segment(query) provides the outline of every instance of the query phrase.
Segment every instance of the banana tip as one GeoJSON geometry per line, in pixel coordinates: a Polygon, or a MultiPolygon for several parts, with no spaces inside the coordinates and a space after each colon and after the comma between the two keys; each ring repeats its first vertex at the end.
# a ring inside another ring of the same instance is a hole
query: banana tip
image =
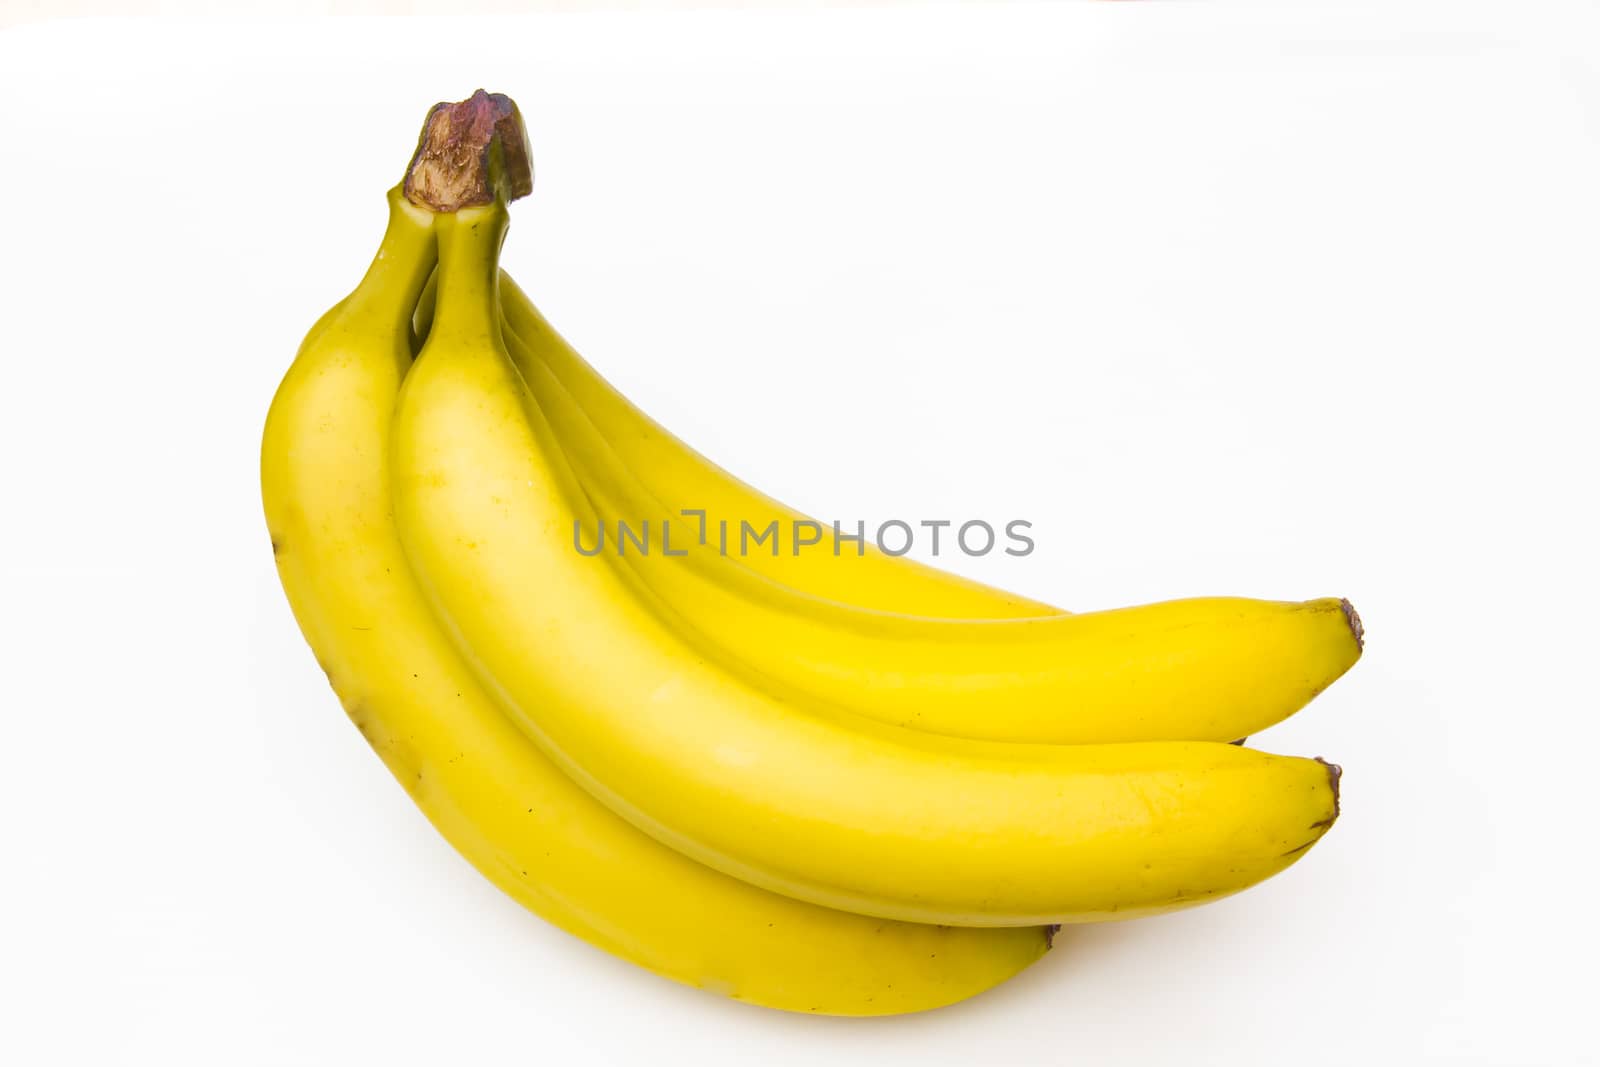
{"type": "Polygon", "coordinates": [[[1340,816],[1340,783],[1342,776],[1342,767],[1319,756],[1315,761],[1323,766],[1326,772],[1333,799],[1333,815],[1326,821],[1329,826],[1340,816]]]}
{"type": "Polygon", "coordinates": [[[1358,651],[1364,651],[1364,628],[1360,616],[1348,599],[1340,599],[1340,606],[1352,634],[1358,646],[1358,651]]]}

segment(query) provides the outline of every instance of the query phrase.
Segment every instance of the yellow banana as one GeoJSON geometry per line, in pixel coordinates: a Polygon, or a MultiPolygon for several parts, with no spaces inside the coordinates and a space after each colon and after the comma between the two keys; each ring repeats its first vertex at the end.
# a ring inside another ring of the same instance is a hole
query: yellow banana
{"type": "MultiPolygon", "coordinates": [[[[683,471],[698,473],[689,489],[722,483],[722,495],[756,510],[752,528],[793,528],[769,502],[674,439],[665,463],[635,448],[631,467],[618,452],[666,434],[594,373],[502,271],[503,342],[549,421],[607,533],[574,531],[574,543],[587,536],[591,551],[624,555],[670,608],[733,663],[848,710],[923,731],[989,740],[1066,743],[1148,740],[1230,740],[1261,731],[1295,712],[1349,669],[1361,653],[1360,622],[1349,602],[1331,598],[1301,603],[1229,598],[1201,598],[1081,615],[980,622],[864,611],[782,583],[767,564],[785,553],[728,556],[698,547],[702,536],[646,484],[680,485],[683,471]],[[621,430],[609,439],[557,375],[560,366],[621,430]],[[601,516],[652,529],[655,540],[629,550],[620,533],[601,516]]],[[[425,294],[420,328],[425,331],[433,301],[425,294]]],[[[788,574],[809,581],[819,568],[788,574]]],[[[941,572],[921,567],[916,580],[941,572]]]]}
{"type": "Polygon", "coordinates": [[[769,694],[682,641],[652,593],[626,568],[593,566],[571,548],[573,523],[592,516],[579,484],[501,341],[497,256],[507,221],[503,202],[438,219],[441,259],[437,316],[396,406],[390,471],[396,522],[407,558],[456,643],[526,734],[593,795],[648,833],[719,870],[801,899],[887,918],[991,926],[1103,920],[1165,911],[1239,891],[1293,864],[1328,829],[1337,814],[1337,770],[1326,764],[1200,741],[1058,746],[973,742],[911,731],[769,694]]]}
{"type": "Polygon", "coordinates": [[[675,613],[733,663],[849,711],[928,732],[999,741],[1075,743],[1152,740],[1231,740],[1258,732],[1292,714],[1349,669],[1360,655],[1359,623],[1349,603],[1334,598],[1298,603],[1231,598],[1200,598],[1077,615],[979,621],[915,617],[864,610],[796,591],[746,566],[745,559],[696,548],[699,533],[643,487],[553,375],[549,363],[560,358],[553,334],[540,330],[528,344],[512,328],[502,334],[508,351],[553,429],[598,517],[622,518],[644,537],[643,547],[616,538],[607,550],[599,527],[573,531],[574,552],[587,535],[587,551],[626,561],[675,613]]]}
{"type": "Polygon", "coordinates": [[[387,237],[363,284],[314,328],[278,391],[267,420],[262,451],[262,493],[279,574],[300,626],[353,721],[438,831],[492,882],[531,911],[590,943],[671,979],[757,1004],[802,1012],[866,1015],[919,1011],[963,999],[1003,981],[1041,956],[1050,944],[1046,929],[966,930],[876,920],[811,905],[753,887],[667,849],[604,808],[550,763],[493,703],[438,626],[406,566],[393,526],[385,461],[394,402],[410,361],[405,324],[433,257],[432,216],[395,194],[387,237]]]}

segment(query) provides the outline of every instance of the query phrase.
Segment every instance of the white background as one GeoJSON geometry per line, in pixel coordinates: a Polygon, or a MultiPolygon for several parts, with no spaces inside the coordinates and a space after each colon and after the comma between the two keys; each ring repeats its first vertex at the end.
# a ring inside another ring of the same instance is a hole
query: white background
{"type": "Polygon", "coordinates": [[[819,11],[548,15],[518,21],[58,22],[0,32],[0,197],[7,209],[0,259],[0,557],[5,875],[0,880],[1,1055],[11,1063],[1217,1064],[1592,1063],[1596,710],[1595,362],[1600,353],[1600,31],[1592,5],[1329,3],[1002,4],[819,11]],[[608,958],[518,910],[437,839],[346,720],[298,635],[275,580],[255,482],[259,423],[302,332],[361,275],[426,106],[482,86],[514,94],[525,111],[537,162],[536,194],[516,206],[507,264],[561,330],[646,409],[741,475],[822,517],[1024,517],[1036,523],[1036,554],[943,563],[1078,609],[1203,593],[1352,597],[1370,627],[1368,655],[1341,684],[1258,744],[1344,763],[1345,813],[1338,828],[1304,863],[1248,894],[1163,919],[1066,931],[1049,959],[995,993],[932,1015],[869,1023],[783,1016],[685,990],[608,958]]]}

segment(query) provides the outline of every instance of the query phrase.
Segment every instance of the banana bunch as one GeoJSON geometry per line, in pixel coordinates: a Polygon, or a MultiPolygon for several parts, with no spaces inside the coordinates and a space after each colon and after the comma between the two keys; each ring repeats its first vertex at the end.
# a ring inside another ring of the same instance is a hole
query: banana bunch
{"type": "Polygon", "coordinates": [[[438,830],[488,878],[535,913],[597,946],[667,977],[753,1003],[802,1012],[868,1016],[932,1009],[990,989],[1041,957],[1059,925],[1159,914],[1244,890],[1299,860],[1338,816],[1338,767],[1229,745],[1290,715],[1345,672],[1361,654],[1361,626],[1348,602],[1207,598],[1074,615],[873,550],[725,554],[685,519],[697,509],[757,527],[818,525],[722,472],[631,405],[570,349],[498,265],[510,202],[532,188],[525,133],[514,103],[480,91],[467,101],[433,108],[403,184],[390,192],[388,230],[361,284],[313,326],[273,400],[262,444],[262,488],[273,554],[297,621],[352,721],[438,830]],[[653,517],[676,552],[575,552],[575,530],[600,530],[620,517],[653,517]]]}

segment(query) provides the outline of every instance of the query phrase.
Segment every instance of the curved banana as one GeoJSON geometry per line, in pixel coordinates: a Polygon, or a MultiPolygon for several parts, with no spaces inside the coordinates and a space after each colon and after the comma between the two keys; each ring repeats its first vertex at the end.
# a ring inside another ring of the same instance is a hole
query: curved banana
{"type": "MultiPolygon", "coordinates": [[[[757,517],[752,529],[795,529],[772,504],[674,439],[667,463],[629,446],[665,433],[593,372],[502,270],[503,341],[557,435],[604,529],[574,530],[589,552],[627,559],[669,607],[731,662],[799,692],[863,715],[927,732],[988,740],[1057,743],[1094,743],[1143,740],[1231,740],[1262,731],[1297,711],[1350,668],[1362,653],[1360,620],[1347,600],[1282,602],[1237,598],[1196,598],[1064,618],[1066,612],[997,622],[874,612],[783,583],[766,564],[786,553],[724,555],[700,544],[705,531],[683,521],[677,508],[651,491],[646,479],[671,486],[693,456],[700,486],[718,482],[757,517]],[[554,368],[563,367],[622,430],[609,439],[554,368]],[[618,518],[637,536],[645,526],[644,547],[624,540],[618,518]]],[[[430,291],[419,305],[419,330],[425,333],[434,306],[430,291]]],[[[821,568],[794,572],[799,580],[817,573],[821,568]]]]}
{"type": "Polygon", "coordinates": [[[731,875],[815,903],[895,919],[980,926],[1092,921],[1162,912],[1239,891],[1289,866],[1325,833],[1337,814],[1336,769],[1319,761],[1275,756],[1224,744],[1191,742],[1056,746],[972,742],[911,731],[774,697],[699,653],[675,634],[650,591],[623,568],[592,566],[571,549],[570,530],[588,510],[580,487],[500,340],[497,256],[507,221],[503,202],[438,220],[441,249],[438,313],[397,405],[390,457],[395,516],[405,554],[456,642],[517,723],[552,759],[609,807],[660,840],[731,875]]]}
{"type": "Polygon", "coordinates": [[[933,733],[997,741],[1083,743],[1161,740],[1229,740],[1257,733],[1294,713],[1349,669],[1361,654],[1359,622],[1348,602],[1332,598],[1300,603],[1231,598],[1201,598],[1075,615],[972,621],[871,612],[799,592],[745,566],[745,559],[697,547],[698,532],[643,487],[553,375],[549,334],[529,345],[512,328],[502,335],[510,355],[557,437],[602,526],[621,517],[644,536],[645,546],[629,545],[618,531],[607,549],[600,528],[574,529],[574,545],[632,567],[671,610],[732,662],[802,693],[862,715],[933,733]]]}
{"type": "MultiPolygon", "coordinates": [[[[501,271],[500,292],[506,324],[542,362],[652,497],[678,507],[693,507],[737,523],[741,518],[761,530],[775,522],[781,531],[825,526],[759,491],[709,460],[642,411],[598,373],[548,322],[506,272],[501,271]]],[[[1045,616],[1065,613],[1057,608],[901,557],[887,555],[867,543],[860,554],[811,551],[752,557],[746,564],[757,573],[813,596],[871,610],[923,616],[971,619],[1045,616]]],[[[416,330],[425,335],[433,315],[435,276],[418,304],[416,330]]]]}
{"type": "Polygon", "coordinates": [[[747,885],[662,846],[604,808],[551,764],[491,701],[440,630],[408,570],[393,528],[385,467],[392,409],[410,360],[405,323],[433,257],[432,216],[391,192],[391,221],[383,246],[361,286],[313,329],[278,392],[267,420],[262,449],[262,495],[280,577],[301,628],[353,721],[438,831],[492,882],[531,911],[590,943],[676,981],[770,1007],[845,1016],[920,1011],[960,1000],[1004,981],[1040,957],[1050,944],[1046,929],[964,930],[878,921],[800,902],[747,885]]]}

